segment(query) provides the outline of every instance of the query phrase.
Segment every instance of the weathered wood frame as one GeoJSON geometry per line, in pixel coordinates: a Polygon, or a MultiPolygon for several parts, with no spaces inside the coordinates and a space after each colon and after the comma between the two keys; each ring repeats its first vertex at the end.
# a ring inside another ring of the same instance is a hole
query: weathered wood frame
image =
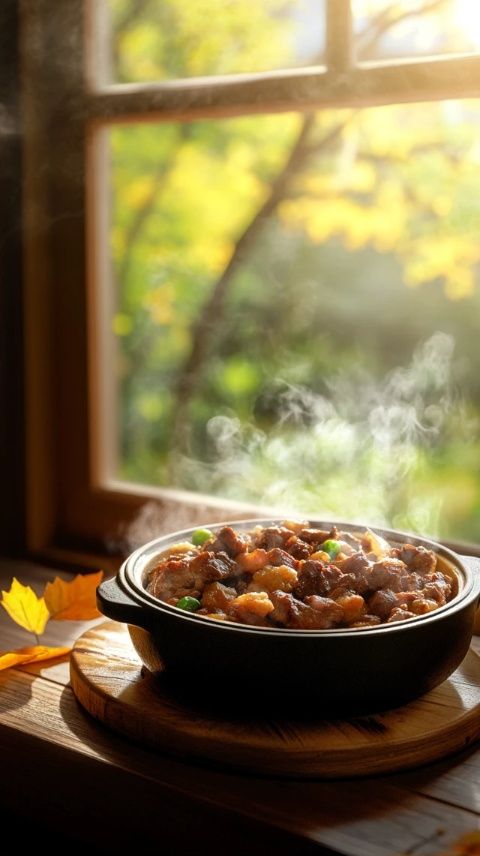
{"type": "Polygon", "coordinates": [[[97,562],[107,540],[114,544],[125,526],[150,496],[165,513],[170,529],[178,509],[183,523],[198,516],[200,505],[203,520],[242,516],[252,511],[212,498],[109,481],[99,477],[107,433],[101,404],[106,388],[100,371],[106,345],[99,326],[103,295],[98,280],[108,275],[108,264],[94,237],[108,216],[106,204],[98,194],[99,178],[106,154],[101,136],[110,123],[180,121],[255,113],[342,108],[480,96],[480,56],[471,55],[376,63],[354,63],[349,0],[327,0],[326,67],[141,84],[109,84],[99,39],[103,26],[95,0],[56,0],[53,15],[51,0],[21,0],[22,32],[24,144],[26,405],[27,411],[27,524],[29,547],[34,553],[69,558],[74,554],[85,563],[97,562]]]}

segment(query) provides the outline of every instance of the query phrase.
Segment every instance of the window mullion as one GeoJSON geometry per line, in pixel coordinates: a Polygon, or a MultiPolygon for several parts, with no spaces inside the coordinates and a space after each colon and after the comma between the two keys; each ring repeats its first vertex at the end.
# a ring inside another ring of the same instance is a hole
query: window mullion
{"type": "Polygon", "coordinates": [[[341,73],[351,70],[353,63],[353,48],[351,0],[326,0],[326,63],[328,71],[341,73]]]}
{"type": "Polygon", "coordinates": [[[84,118],[101,122],[142,121],[174,121],[248,114],[331,108],[357,108],[394,103],[408,103],[480,96],[480,56],[471,56],[399,61],[395,63],[365,63],[342,73],[335,71],[307,70],[235,77],[205,79],[188,82],[176,81],[166,85],[144,84],[130,84],[113,86],[86,96],[84,107],[84,118]]]}

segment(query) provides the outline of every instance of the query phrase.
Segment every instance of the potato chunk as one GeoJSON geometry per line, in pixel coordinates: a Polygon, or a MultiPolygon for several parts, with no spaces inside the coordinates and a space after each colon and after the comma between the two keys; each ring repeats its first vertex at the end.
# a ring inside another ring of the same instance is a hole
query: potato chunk
{"type": "Polygon", "coordinates": [[[274,606],[266,592],[262,591],[263,592],[248,592],[237,597],[231,604],[237,611],[246,612],[262,617],[266,616],[274,610],[274,606]]]}
{"type": "Polygon", "coordinates": [[[285,565],[278,566],[267,566],[254,573],[252,580],[253,585],[249,591],[264,591],[269,592],[277,590],[290,592],[296,584],[298,579],[298,575],[296,570],[285,565]]]}
{"type": "Polygon", "coordinates": [[[266,550],[258,548],[250,552],[241,553],[237,558],[237,563],[242,570],[247,573],[254,573],[265,566],[268,561],[268,555],[266,550]]]}
{"type": "Polygon", "coordinates": [[[434,600],[420,597],[413,600],[410,606],[410,610],[414,613],[418,615],[426,614],[437,609],[439,604],[434,600]]]}
{"type": "Polygon", "coordinates": [[[336,603],[343,608],[343,622],[348,625],[353,623],[359,621],[366,612],[366,604],[364,598],[357,594],[350,592],[346,592],[345,594],[337,598],[336,599],[336,603]]]}

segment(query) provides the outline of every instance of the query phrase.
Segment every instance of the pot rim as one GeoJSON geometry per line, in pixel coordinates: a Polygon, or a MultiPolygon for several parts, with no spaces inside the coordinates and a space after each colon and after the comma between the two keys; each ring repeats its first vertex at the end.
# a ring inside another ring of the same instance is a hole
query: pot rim
{"type": "Polygon", "coordinates": [[[322,638],[326,637],[345,638],[383,634],[403,632],[420,623],[424,626],[459,611],[479,595],[480,579],[476,580],[474,573],[461,556],[443,545],[425,537],[397,530],[357,523],[309,518],[306,522],[315,527],[330,528],[334,525],[341,530],[356,532],[369,528],[375,533],[398,544],[409,543],[430,549],[453,566],[459,583],[459,590],[453,599],[429,613],[404,620],[404,621],[352,629],[338,628],[319,630],[300,630],[288,628],[262,627],[226,621],[215,621],[210,618],[180,609],[164,602],[150,594],[145,588],[142,581],[149,567],[157,557],[161,550],[178,541],[188,540],[188,536],[203,525],[214,532],[226,526],[246,530],[259,526],[277,525],[288,519],[287,515],[277,516],[224,521],[197,525],[160,536],[144,544],[129,555],[119,570],[117,577],[119,584],[137,603],[148,611],[167,613],[171,618],[198,623],[219,632],[235,632],[273,635],[283,638],[322,638]]]}

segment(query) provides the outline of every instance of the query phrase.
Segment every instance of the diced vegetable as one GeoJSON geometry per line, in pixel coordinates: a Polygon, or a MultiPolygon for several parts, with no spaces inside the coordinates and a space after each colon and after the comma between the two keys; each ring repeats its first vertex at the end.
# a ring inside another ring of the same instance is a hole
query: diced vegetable
{"type": "Polygon", "coordinates": [[[331,559],[335,559],[341,551],[341,545],[339,541],[334,539],[328,539],[321,544],[321,550],[325,552],[329,555],[331,559]]]}
{"type": "Polygon", "coordinates": [[[315,560],[319,560],[325,562],[331,561],[330,560],[330,555],[325,551],[320,550],[315,552],[311,554],[310,559],[315,560]]]}
{"type": "Polygon", "coordinates": [[[268,562],[268,554],[266,550],[258,548],[250,552],[243,553],[237,557],[237,562],[245,572],[253,573],[264,567],[268,562]]]}
{"type": "Polygon", "coordinates": [[[204,543],[213,538],[213,533],[209,529],[203,528],[198,528],[193,532],[192,537],[192,543],[196,546],[202,546],[204,543]]]}
{"type": "Polygon", "coordinates": [[[177,601],[176,606],[181,609],[191,612],[196,612],[201,607],[201,603],[197,598],[189,596],[184,596],[177,601]]]}
{"type": "Polygon", "coordinates": [[[267,593],[263,591],[261,592],[248,592],[237,597],[233,602],[235,606],[240,608],[245,611],[261,617],[265,616],[274,610],[274,606],[268,597],[267,593]]]}
{"type": "Polygon", "coordinates": [[[371,552],[379,559],[381,559],[389,555],[392,546],[382,537],[369,529],[365,530],[364,538],[371,552]]]}
{"type": "MultiPolygon", "coordinates": [[[[263,590],[268,592],[278,590],[291,592],[298,580],[298,575],[296,570],[284,565],[274,567],[268,566],[255,572],[252,579],[252,584],[257,587],[257,591],[263,590]]],[[[248,590],[256,590],[251,588],[248,590]]]]}

